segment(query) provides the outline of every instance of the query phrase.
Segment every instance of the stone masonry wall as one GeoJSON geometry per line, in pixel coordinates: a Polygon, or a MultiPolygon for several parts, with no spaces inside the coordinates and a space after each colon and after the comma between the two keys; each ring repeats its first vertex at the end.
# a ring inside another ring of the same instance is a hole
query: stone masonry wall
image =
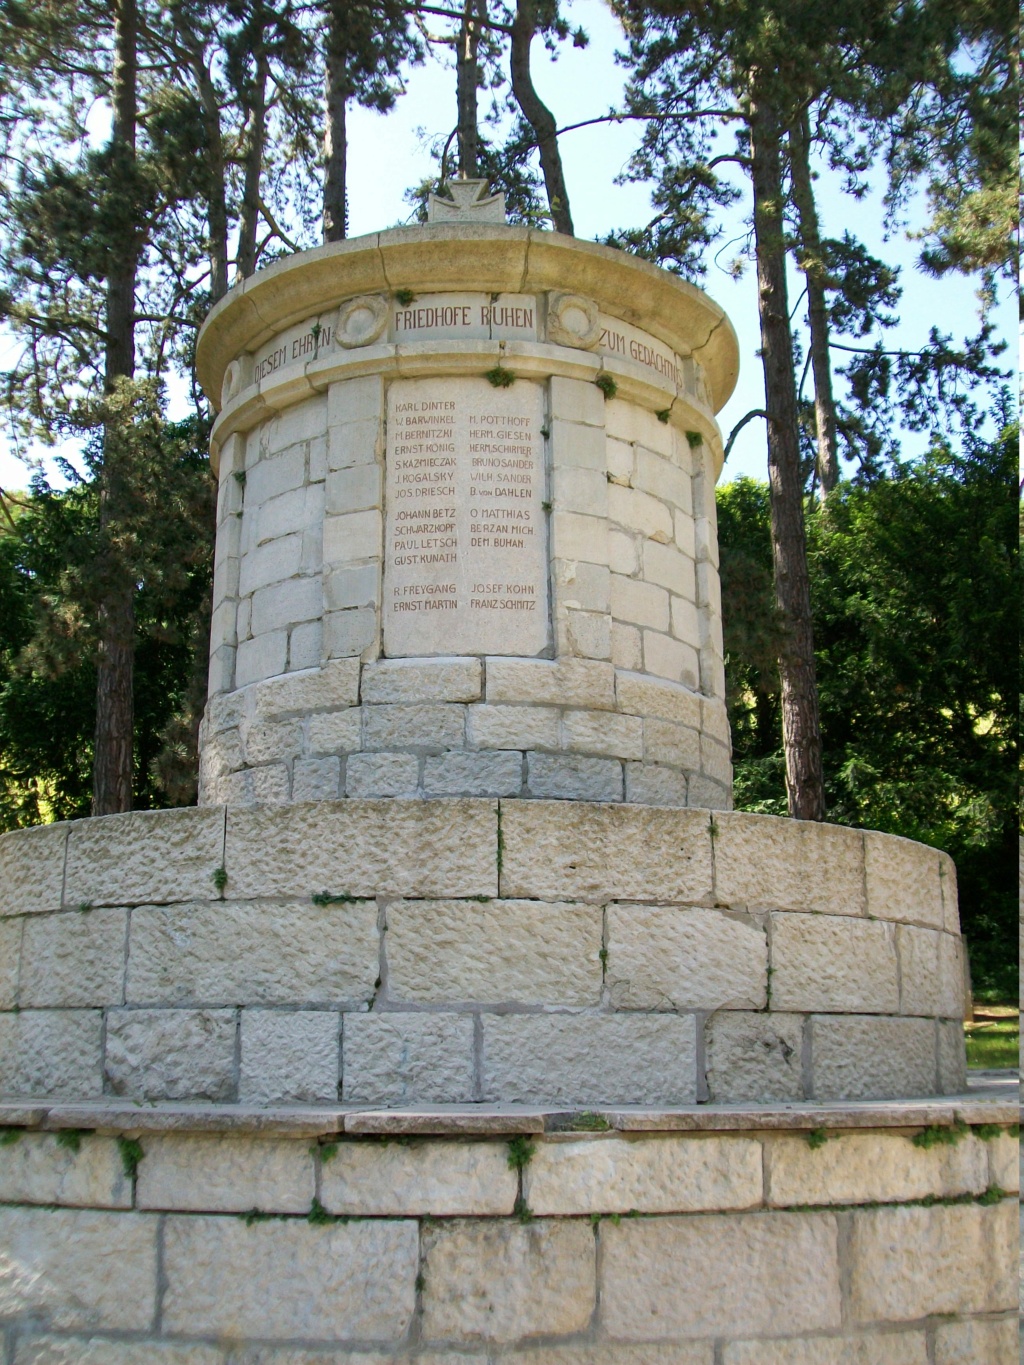
{"type": "Polygon", "coordinates": [[[818,1133],[750,1131],[690,1134],[567,1131],[514,1138],[361,1138],[148,1132],[124,1136],[6,1130],[0,1153],[0,1351],[8,1365],[377,1365],[416,1361],[423,1365],[949,1365],[1014,1365],[1018,1358],[1015,1310],[1017,1143],[1007,1130],[989,1124],[962,1132],[914,1129],[818,1133]]]}
{"type": "Polygon", "coordinates": [[[859,1098],[949,1093],[963,1088],[962,977],[953,863],[936,850],[881,834],[742,814],[575,802],[351,801],[248,808],[206,808],[115,816],[10,833],[0,838],[0,1095],[265,1103],[347,1101],[388,1106],[445,1102],[642,1103],[859,1098]]]}

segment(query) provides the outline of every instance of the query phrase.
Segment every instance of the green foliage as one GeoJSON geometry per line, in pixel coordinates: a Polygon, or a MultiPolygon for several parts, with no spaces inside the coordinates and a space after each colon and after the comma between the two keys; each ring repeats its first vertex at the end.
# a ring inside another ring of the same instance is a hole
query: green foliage
{"type": "Polygon", "coordinates": [[[807,1144],[812,1150],[816,1150],[823,1146],[828,1140],[828,1134],[825,1129],[820,1127],[809,1130],[806,1135],[807,1144]]]}
{"type": "Polygon", "coordinates": [[[595,378],[594,382],[601,391],[606,399],[611,399],[616,396],[618,389],[617,383],[611,375],[606,373],[601,373],[595,378]]]}
{"type": "Polygon", "coordinates": [[[306,1220],[311,1224],[316,1225],[324,1225],[334,1221],[333,1217],[326,1210],[318,1199],[314,1197],[306,1220]]]}
{"type": "Polygon", "coordinates": [[[17,1128],[8,1127],[4,1128],[0,1128],[0,1147],[11,1146],[18,1142],[22,1136],[24,1130],[17,1128]]]}
{"type": "Polygon", "coordinates": [[[970,1130],[967,1124],[957,1119],[952,1125],[929,1125],[913,1136],[911,1140],[913,1145],[925,1149],[943,1145],[956,1146],[970,1130]]]}
{"type": "Polygon", "coordinates": [[[508,1162],[509,1168],[515,1171],[522,1171],[528,1165],[535,1153],[537,1147],[524,1136],[516,1136],[508,1141],[508,1162]]]}
{"type": "Polygon", "coordinates": [[[507,388],[513,385],[516,377],[514,373],[499,364],[499,365],[486,372],[484,376],[493,387],[500,388],[507,388]]]}
{"type": "Polygon", "coordinates": [[[220,865],[211,875],[211,879],[216,889],[219,893],[223,893],[228,881],[228,875],[224,867],[220,865]]]}
{"type": "Polygon", "coordinates": [[[56,1142],[58,1147],[68,1150],[75,1154],[80,1151],[82,1138],[85,1130],[73,1129],[64,1129],[57,1133],[56,1142]]]}
{"type": "Polygon", "coordinates": [[[348,894],[332,894],[324,890],[323,892],[314,894],[311,898],[312,904],[321,907],[325,907],[334,904],[345,904],[356,903],[359,898],[348,894]]]}
{"type": "Polygon", "coordinates": [[[138,1139],[134,1139],[123,1136],[117,1137],[117,1143],[124,1173],[129,1180],[134,1180],[137,1174],[138,1167],[145,1154],[142,1144],[138,1139]]]}
{"type": "Polygon", "coordinates": [[[1007,1198],[1007,1194],[996,1183],[987,1188],[985,1192],[978,1196],[976,1202],[983,1206],[988,1206],[996,1204],[1007,1198]]]}

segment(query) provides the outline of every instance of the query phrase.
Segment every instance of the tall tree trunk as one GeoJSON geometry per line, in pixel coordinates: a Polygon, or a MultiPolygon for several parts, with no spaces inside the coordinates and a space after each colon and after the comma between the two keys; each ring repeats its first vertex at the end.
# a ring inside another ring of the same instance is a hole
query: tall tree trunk
{"type": "Polygon", "coordinates": [[[325,242],[341,240],[347,236],[347,150],[346,109],[350,91],[350,81],[346,56],[345,31],[346,25],[345,0],[331,0],[329,7],[329,24],[326,47],[324,158],[325,167],[323,205],[323,238],[325,242]]]}
{"type": "Polygon", "coordinates": [[[570,236],[575,235],[556,133],[557,124],[550,111],[537,95],[532,79],[530,64],[531,44],[536,32],[536,13],[534,0],[518,0],[511,36],[510,72],[513,92],[522,112],[537,136],[539,153],[549,205],[555,229],[570,236]]]}
{"type": "Polygon", "coordinates": [[[750,117],[751,159],[762,359],[768,420],[769,476],[775,597],[783,626],[783,645],[779,660],[788,810],[796,818],[818,820],[824,819],[824,794],[812,624],[803,509],[793,352],[787,293],[781,141],[782,130],[775,112],[761,101],[756,85],[752,92],[750,117]]]}
{"type": "MultiPolygon", "coordinates": [[[[92,813],[98,816],[132,809],[133,761],[134,582],[111,584],[100,611],[93,777],[92,813]]],[[[133,179],[137,120],[137,0],[116,0],[112,89],[112,142],[114,175],[124,174],[126,192],[134,193],[133,179]]],[[[138,245],[131,228],[128,239],[114,251],[106,289],[105,389],[109,395],[120,380],[133,378],[135,361],[134,326],[138,245]]],[[[117,522],[127,470],[122,468],[126,457],[113,425],[119,418],[108,416],[105,427],[100,516],[102,530],[117,522]]]]}
{"type": "Polygon", "coordinates": [[[459,168],[460,176],[470,179],[478,178],[479,170],[479,139],[477,109],[477,97],[480,80],[478,56],[482,30],[478,15],[478,0],[464,0],[462,24],[456,51],[459,168]]]}
{"type": "Polygon", "coordinates": [[[194,70],[201,101],[207,137],[206,170],[209,182],[208,201],[208,254],[211,276],[210,290],[211,304],[218,302],[228,291],[228,236],[229,228],[226,195],[226,171],[219,103],[216,89],[208,68],[200,55],[196,59],[194,70]]]}
{"type": "Polygon", "coordinates": [[[825,286],[825,268],[822,258],[819,226],[810,169],[810,115],[806,108],[789,129],[790,160],[793,195],[798,214],[801,253],[800,266],[807,280],[811,360],[814,384],[817,445],[817,469],[821,498],[825,500],[838,483],[839,477],[836,425],[829,347],[829,327],[825,286]]]}
{"type": "Polygon", "coordinates": [[[269,71],[269,58],[262,48],[256,55],[256,69],[251,90],[249,113],[249,130],[244,161],[243,191],[240,216],[237,262],[237,275],[240,280],[254,274],[256,264],[256,240],[259,212],[260,187],[263,165],[266,128],[266,88],[269,71]]]}

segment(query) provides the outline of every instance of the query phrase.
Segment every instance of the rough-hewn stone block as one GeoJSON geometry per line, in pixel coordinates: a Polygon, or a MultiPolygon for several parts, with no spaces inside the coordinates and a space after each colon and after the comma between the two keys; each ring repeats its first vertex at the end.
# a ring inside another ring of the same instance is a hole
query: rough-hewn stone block
{"type": "Polygon", "coordinates": [[[481,663],[478,658],[453,658],[427,660],[405,659],[383,660],[363,665],[360,694],[364,703],[472,702],[481,697],[482,677],[481,663]]]}
{"type": "Polygon", "coordinates": [[[0,916],[55,910],[61,907],[64,881],[65,852],[70,824],[63,823],[9,832],[0,836],[0,916]]]}
{"type": "Polygon", "coordinates": [[[562,735],[564,747],[571,751],[603,755],[628,759],[641,759],[644,751],[643,724],[640,718],[599,712],[569,711],[563,716],[562,735]]]}
{"type": "Polygon", "coordinates": [[[756,1213],[631,1220],[601,1226],[601,1308],[604,1330],[613,1337],[635,1339],[702,1337],[716,1335],[727,1322],[731,1334],[765,1335],[839,1328],[841,1320],[837,1225],[832,1214],[765,1214],[756,1213]]]}
{"type": "Polygon", "coordinates": [[[306,902],[224,901],[167,908],[139,907],[132,914],[127,983],[128,1003],[185,1005],[334,1003],[361,1000],[371,994],[379,969],[377,910],[373,900],[314,907],[308,897],[324,889],[315,885],[294,887],[294,892],[306,891],[306,902]]]}
{"type": "Polygon", "coordinates": [[[698,812],[631,806],[607,806],[579,803],[509,802],[502,805],[503,860],[502,865],[502,894],[552,900],[645,900],[696,902],[711,899],[711,844],[708,816],[698,812]]]}
{"type": "Polygon", "coordinates": [[[366,1221],[311,1228],[305,1221],[258,1223],[248,1226],[238,1218],[171,1217],[166,1223],[164,1266],[167,1284],[162,1317],[164,1331],[196,1335],[374,1341],[397,1341],[407,1330],[413,1314],[418,1253],[415,1221],[366,1221]]]}
{"type": "Polygon", "coordinates": [[[960,1322],[940,1322],[936,1325],[935,1340],[935,1365],[1003,1365],[1018,1365],[1019,1359],[1018,1323],[1013,1317],[994,1320],[976,1319],[960,1322]]]}
{"type": "Polygon", "coordinates": [[[553,708],[521,706],[478,705],[470,707],[467,712],[467,732],[470,743],[482,749],[555,749],[559,748],[560,712],[553,708]]]}
{"type": "Polygon", "coordinates": [[[380,750],[415,748],[434,752],[463,745],[465,728],[465,706],[449,703],[416,705],[380,705],[364,706],[364,742],[367,749],[380,750]]]}
{"type": "Polygon", "coordinates": [[[358,754],[350,755],[346,765],[345,786],[347,797],[361,799],[412,797],[418,793],[420,761],[415,754],[390,753],[358,754]]]}
{"type": "Polygon", "coordinates": [[[102,1013],[98,1010],[33,1010],[0,1015],[0,1094],[10,1096],[58,1097],[62,1100],[98,1098],[102,1093],[102,1013]]]}
{"type": "Polygon", "coordinates": [[[298,802],[338,799],[340,789],[340,759],[335,757],[296,759],[293,765],[292,786],[292,799],[298,802]]]}
{"type": "Polygon", "coordinates": [[[68,913],[27,918],[21,952],[20,1001],[22,1006],[97,1006],[119,1004],[123,1002],[125,945],[127,928],[127,912],[122,909],[97,909],[86,913],[68,913]]]}
{"type": "Polygon", "coordinates": [[[426,1339],[509,1342],[540,1335],[561,1335],[585,1330],[592,1316],[595,1299],[595,1244],[589,1222],[544,1221],[524,1225],[513,1222],[454,1222],[435,1227],[425,1233],[423,1330],[426,1339]]]}
{"type": "Polygon", "coordinates": [[[77,1149],[59,1142],[57,1133],[22,1132],[13,1142],[7,1142],[0,1151],[0,1202],[126,1209],[132,1206],[131,1181],[126,1177],[117,1145],[113,1138],[88,1136],[81,1138],[77,1149]]]}
{"type": "Polygon", "coordinates": [[[772,1004],[781,1010],[806,1011],[898,1013],[900,996],[893,926],[832,915],[783,913],[771,915],[772,1004]]]}
{"type": "Polygon", "coordinates": [[[431,1141],[404,1144],[350,1141],[340,1143],[333,1155],[322,1160],[321,1201],[330,1213],[347,1216],[498,1216],[511,1214],[518,1190],[517,1174],[509,1167],[507,1143],[431,1141]]]}
{"type": "Polygon", "coordinates": [[[765,1003],[767,976],[767,943],[764,930],[750,919],[712,910],[640,905],[612,905],[607,910],[607,981],[613,1003],[618,1009],[655,1010],[700,1009],[760,1009],[765,1003]]]}
{"type": "Polygon", "coordinates": [[[575,904],[498,900],[482,904],[469,901],[406,902],[388,906],[388,1000],[419,1003],[478,1002],[533,1004],[596,1005],[600,1000],[602,980],[601,960],[602,918],[600,907],[575,904]]]}
{"type": "Polygon", "coordinates": [[[290,806],[279,810],[231,811],[228,823],[226,865],[229,876],[226,895],[241,899],[264,895],[294,895],[297,887],[355,895],[497,895],[497,816],[493,801],[372,802],[350,800],[290,806]]]}
{"type": "Polygon", "coordinates": [[[696,1041],[694,1016],[625,1014],[617,1015],[550,1015],[488,1016],[484,1017],[484,1098],[496,1102],[569,1104],[688,1104],[696,1100],[696,1041]]]}
{"type": "Polygon", "coordinates": [[[524,1198],[535,1215],[574,1215],[598,1213],[676,1213],[749,1208],[760,1204],[762,1196],[761,1143],[741,1138],[667,1138],[651,1141],[610,1138],[541,1142],[524,1173],[524,1198]]]}
{"type": "Polygon", "coordinates": [[[661,761],[688,770],[700,769],[701,763],[700,735],[697,731],[673,722],[659,719],[645,718],[643,722],[643,754],[646,761],[650,763],[661,761]]]}
{"type": "Polygon", "coordinates": [[[614,670],[610,663],[578,659],[564,658],[557,661],[487,658],[486,663],[486,699],[488,703],[524,703],[612,710],[615,706],[614,670]]]}
{"type": "Polygon", "coordinates": [[[924,1331],[854,1335],[845,1332],[843,1336],[728,1342],[723,1347],[723,1365],[928,1365],[927,1340],[924,1331]]]}
{"type": "Polygon", "coordinates": [[[914,1145],[907,1136],[880,1133],[852,1134],[834,1137],[812,1150],[803,1137],[781,1137],[767,1143],[767,1200],[774,1206],[882,1202],[983,1193],[988,1183],[987,1156],[983,1142],[971,1136],[954,1145],[941,1144],[927,1149],[914,1145]]]}
{"type": "Polygon", "coordinates": [[[986,1142],[989,1164],[988,1184],[998,1187],[1008,1193],[1016,1194],[1019,1190],[1020,1150],[1019,1139],[1005,1133],[986,1142]]]}
{"type": "Polygon", "coordinates": [[[931,1020],[874,1016],[817,1016],[812,1018],[813,1097],[820,1100],[829,1099],[893,1098],[932,1094],[936,1089],[936,1026],[931,1020]]]}
{"type": "Polygon", "coordinates": [[[801,1016],[782,1013],[751,1013],[725,1011],[712,1015],[705,1024],[706,1074],[710,1100],[717,1103],[757,1103],[803,1099],[804,1095],[802,1075],[802,1043],[803,1021],[801,1016]]]}
{"type": "Polygon", "coordinates": [[[244,1103],[311,1103],[337,1100],[339,1086],[340,1050],[340,1016],[333,1011],[295,1011],[245,1009],[241,1018],[241,1061],[238,1098],[244,1103]]]}
{"type": "Polygon", "coordinates": [[[234,1009],[182,1010],[154,1009],[150,1010],[113,1010],[108,1013],[106,1037],[105,1074],[112,1093],[142,1100],[183,1099],[204,1099],[222,1103],[236,1098],[234,1073],[236,1018],[234,1009]]]}
{"type": "Polygon", "coordinates": [[[959,938],[949,934],[902,925],[896,926],[896,939],[900,960],[901,1012],[908,1014],[939,1016],[959,1020],[963,1019],[963,971],[959,938]]]}
{"type": "Polygon", "coordinates": [[[479,753],[451,752],[440,756],[425,758],[423,784],[427,796],[489,796],[498,797],[518,795],[523,783],[523,764],[520,752],[493,752],[479,753]]]}
{"type": "Polygon", "coordinates": [[[255,717],[266,719],[278,719],[289,716],[301,716],[317,711],[335,710],[356,705],[358,701],[360,667],[358,659],[335,659],[322,667],[261,683],[253,689],[253,708],[255,717]]]}
{"type": "Polygon", "coordinates": [[[305,1142],[211,1134],[183,1136],[162,1134],[143,1138],[144,1156],[138,1167],[137,1202],[140,1209],[209,1212],[246,1212],[252,1210],[283,1213],[307,1213],[314,1193],[313,1162],[305,1142]]]}
{"type": "Polygon", "coordinates": [[[328,712],[310,717],[307,737],[310,752],[314,754],[339,754],[357,751],[361,744],[362,714],[360,707],[352,707],[344,710],[328,712]]]}
{"type": "Polygon", "coordinates": [[[962,1025],[959,1020],[939,1020],[937,1024],[938,1050],[938,1089],[941,1094],[951,1094],[962,1093],[966,1088],[967,1083],[965,1037],[962,1025]]]}
{"type": "Polygon", "coordinates": [[[473,1048],[473,1018],[468,1015],[422,1013],[345,1014],[343,1021],[342,1097],[345,1101],[387,1105],[471,1102],[475,1098],[473,1048]]]}
{"type": "Polygon", "coordinates": [[[539,754],[530,752],[527,756],[527,773],[526,786],[530,795],[535,797],[582,801],[621,801],[623,793],[622,766],[620,760],[594,757],[539,754]]]}
{"type": "Polygon", "coordinates": [[[652,763],[626,763],[625,768],[625,801],[645,805],[686,806],[688,785],[686,775],[673,768],[665,767],[652,763]]]}
{"type": "Polygon", "coordinates": [[[626,713],[672,721],[698,731],[701,725],[700,697],[688,689],[641,674],[616,670],[616,694],[619,709],[626,713]]]}
{"type": "Polygon", "coordinates": [[[217,898],[212,875],[223,861],[224,810],[207,807],[110,815],[73,823],[68,842],[67,869],[64,903],[76,909],[82,903],[123,905],[217,898]]]}
{"type": "Polygon", "coordinates": [[[105,1337],[44,1337],[20,1338],[14,1358],[14,1365],[224,1365],[224,1356],[218,1348],[196,1343],[177,1343],[150,1338],[145,1340],[128,1340],[105,1337]]]}
{"type": "Polygon", "coordinates": [[[919,923],[936,929],[943,928],[944,912],[940,873],[940,855],[937,850],[907,839],[869,831],[865,834],[866,878],[868,909],[871,914],[882,919],[919,923]]]}
{"type": "Polygon", "coordinates": [[[863,836],[860,831],[812,822],[734,812],[716,819],[715,866],[715,894],[720,903],[806,911],[817,910],[836,915],[861,915],[865,912],[863,836]]]}
{"type": "MultiPolygon", "coordinates": [[[[577,1345],[528,1347],[501,1356],[502,1365],[714,1365],[714,1347],[712,1342],[662,1343],[652,1344],[595,1342],[586,1341],[577,1345]]],[[[458,1365],[463,1356],[444,1361],[442,1365],[458,1365]]]]}
{"type": "Polygon", "coordinates": [[[2,918],[0,922],[0,1010],[10,1010],[17,1004],[21,946],[25,920],[21,918],[2,918]]]}

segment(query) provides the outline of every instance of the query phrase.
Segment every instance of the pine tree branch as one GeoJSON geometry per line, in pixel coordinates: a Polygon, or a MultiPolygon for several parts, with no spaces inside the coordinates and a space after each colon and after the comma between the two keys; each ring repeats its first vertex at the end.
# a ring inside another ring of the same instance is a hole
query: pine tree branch
{"type": "Polygon", "coordinates": [[[768,414],[764,409],[754,409],[745,414],[733,428],[728,438],[724,451],[723,460],[727,459],[738,435],[747,424],[758,417],[767,420],[768,414]]]}

